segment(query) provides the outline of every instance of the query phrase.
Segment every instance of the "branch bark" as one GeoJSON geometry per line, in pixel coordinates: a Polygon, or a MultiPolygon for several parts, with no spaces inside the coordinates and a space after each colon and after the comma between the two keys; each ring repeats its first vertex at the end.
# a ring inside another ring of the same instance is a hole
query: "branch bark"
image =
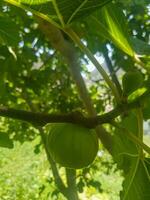
{"type": "Polygon", "coordinates": [[[76,170],[72,169],[66,168],[66,172],[67,184],[69,189],[68,191],[68,195],[70,199],[71,200],[79,200],[78,194],[77,192],[76,177],[76,170]]]}
{"type": "Polygon", "coordinates": [[[77,124],[90,128],[94,128],[99,125],[106,123],[109,123],[117,117],[133,109],[138,108],[140,107],[145,100],[146,99],[150,96],[150,92],[148,89],[145,93],[132,102],[131,103],[127,103],[116,106],[117,107],[111,110],[111,111],[104,114],[91,117],[86,117],[82,115],[83,114],[79,112],[75,112],[68,114],[48,114],[37,112],[32,112],[23,110],[19,110],[11,108],[1,107],[0,110],[0,116],[7,117],[14,119],[20,120],[31,123],[34,125],[39,126],[43,126],[47,124],[48,123],[70,123],[77,124]]]}
{"type": "Polygon", "coordinates": [[[59,174],[56,164],[51,157],[49,153],[47,148],[46,139],[43,129],[41,127],[37,127],[40,133],[42,140],[42,144],[43,142],[44,147],[47,157],[48,160],[50,164],[52,172],[54,179],[54,181],[57,187],[60,191],[65,197],[68,197],[68,189],[63,182],[59,174]]]}

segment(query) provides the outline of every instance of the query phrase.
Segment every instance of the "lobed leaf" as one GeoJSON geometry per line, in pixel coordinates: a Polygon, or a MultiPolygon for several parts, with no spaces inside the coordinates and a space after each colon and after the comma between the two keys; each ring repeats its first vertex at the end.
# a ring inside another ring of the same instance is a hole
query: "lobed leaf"
{"type": "Polygon", "coordinates": [[[125,180],[123,184],[123,188],[124,188],[121,194],[121,199],[124,200],[149,200],[150,198],[150,190],[149,192],[150,184],[150,173],[149,175],[150,169],[150,163],[146,162],[150,159],[146,159],[142,161],[136,158],[132,159],[132,165],[126,176],[125,180]]]}
{"type": "Polygon", "coordinates": [[[25,3],[31,5],[29,6],[33,5],[33,8],[36,9],[40,10],[40,12],[48,15],[52,17],[57,21],[57,20],[60,21],[62,20],[64,24],[69,24],[75,20],[82,17],[82,18],[89,15],[90,14],[94,11],[100,8],[111,1],[112,0],[80,0],[76,1],[70,0],[14,0],[17,2],[25,3]]]}
{"type": "MultiPolygon", "coordinates": [[[[148,160],[142,160],[140,157],[138,146],[127,138],[126,133],[126,132],[121,129],[116,128],[113,138],[114,143],[113,150],[113,156],[119,167],[119,168],[123,169],[125,180],[124,178],[123,186],[123,190],[121,193],[121,199],[124,200],[149,200],[150,198],[150,194],[149,190],[150,186],[150,177],[149,172],[150,166],[150,162],[145,162],[148,160]]],[[[138,122],[135,113],[131,112],[128,117],[123,118],[121,123],[120,121],[121,126],[126,128],[136,136],[137,136],[138,130],[138,122]]]]}
{"type": "Polygon", "coordinates": [[[96,23],[99,30],[99,34],[106,39],[111,41],[119,48],[126,53],[131,56],[134,56],[134,52],[131,44],[129,38],[126,21],[122,11],[118,7],[113,4],[109,4],[101,9],[101,11],[92,16],[94,25],[96,23]]]}

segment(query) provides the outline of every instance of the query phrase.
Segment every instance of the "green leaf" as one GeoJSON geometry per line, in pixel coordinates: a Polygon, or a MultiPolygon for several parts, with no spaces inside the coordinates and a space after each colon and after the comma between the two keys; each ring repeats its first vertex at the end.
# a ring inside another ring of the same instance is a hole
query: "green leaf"
{"type": "MultiPolygon", "coordinates": [[[[27,3],[28,4],[32,5],[33,9],[39,10],[40,8],[40,12],[50,16],[52,18],[56,20],[54,21],[61,22],[61,24],[69,24],[75,20],[81,18],[82,17],[88,16],[94,11],[100,8],[111,1],[112,0],[80,0],[76,1],[68,0],[37,0],[33,1],[25,0],[18,0],[17,2],[27,3]],[[34,6],[35,4],[41,4],[41,5],[37,6],[39,5],[34,6]],[[40,3],[44,3],[46,4],[42,4],[40,3]]],[[[11,0],[10,0],[10,4],[11,2],[11,0]]]]}
{"type": "Polygon", "coordinates": [[[111,41],[119,48],[127,54],[131,56],[134,56],[134,52],[130,43],[129,37],[128,35],[127,26],[125,18],[121,9],[113,4],[109,4],[101,9],[101,11],[92,16],[93,20],[93,23],[97,23],[97,25],[99,28],[99,34],[105,38],[111,41]]]}
{"type": "MultiPolygon", "coordinates": [[[[126,135],[126,132],[121,129],[116,128],[114,134],[113,139],[114,143],[113,150],[113,156],[119,167],[125,171],[128,169],[129,165],[130,156],[137,156],[138,154],[138,150],[135,144],[130,140],[128,138],[126,135]]],[[[138,129],[138,124],[136,116],[134,112],[130,113],[126,118],[125,116],[119,124],[120,126],[129,129],[127,130],[131,132],[136,135],[137,135],[138,129]]]]}
{"type": "Polygon", "coordinates": [[[143,88],[140,88],[136,90],[128,96],[128,102],[132,102],[133,101],[137,98],[141,96],[144,92],[146,92],[147,89],[145,87],[141,87],[143,88]]]}
{"type": "MultiPolygon", "coordinates": [[[[124,173],[123,191],[122,191],[120,199],[123,200],[149,200],[150,198],[150,194],[149,190],[150,186],[150,177],[148,173],[150,168],[150,166],[146,159],[145,160],[145,161],[140,158],[139,151],[137,145],[128,139],[126,135],[126,132],[121,129],[116,128],[113,138],[114,143],[113,150],[113,156],[119,167],[119,168],[123,169],[124,173]]],[[[127,117],[123,118],[122,122],[120,122],[120,126],[125,128],[133,134],[137,136],[138,130],[138,122],[136,116],[137,115],[133,112],[127,117]]]]}
{"type": "Polygon", "coordinates": [[[149,55],[150,53],[150,45],[149,45],[145,42],[137,38],[132,38],[134,37],[130,38],[130,40],[136,53],[136,54],[141,55],[149,55]]]}
{"type": "Polygon", "coordinates": [[[146,161],[149,159],[142,161],[139,159],[135,158],[133,159],[132,157],[132,164],[127,174],[126,172],[125,182],[124,180],[123,187],[124,189],[121,194],[121,199],[124,200],[149,200],[150,198],[150,173],[149,175],[150,169],[150,164],[146,161]]]}
{"type": "Polygon", "coordinates": [[[13,142],[9,137],[7,133],[4,133],[0,132],[0,147],[11,148],[13,148],[13,142]]]}
{"type": "Polygon", "coordinates": [[[15,30],[18,30],[18,27],[12,19],[11,21],[11,18],[5,16],[1,17],[3,16],[0,16],[0,44],[6,44],[10,46],[13,46],[18,44],[20,38],[19,37],[19,32],[15,30]]]}

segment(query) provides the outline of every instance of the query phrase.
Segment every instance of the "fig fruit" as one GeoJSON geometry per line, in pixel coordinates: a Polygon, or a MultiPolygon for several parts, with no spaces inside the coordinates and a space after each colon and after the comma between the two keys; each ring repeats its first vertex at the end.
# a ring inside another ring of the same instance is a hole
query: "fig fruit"
{"type": "Polygon", "coordinates": [[[123,91],[124,95],[128,95],[127,96],[129,95],[136,90],[142,86],[143,81],[143,77],[142,73],[141,73],[138,71],[133,72],[135,71],[131,72],[124,73],[126,74],[124,75],[122,81],[123,91]]]}
{"type": "Polygon", "coordinates": [[[48,137],[47,144],[49,152],[52,157],[54,161],[65,167],[69,168],[80,169],[78,168],[83,168],[91,164],[95,158],[98,150],[98,138],[95,131],[78,125],[76,125],[69,123],[60,123],[56,124],[53,124],[50,129],[50,131],[48,137]]]}

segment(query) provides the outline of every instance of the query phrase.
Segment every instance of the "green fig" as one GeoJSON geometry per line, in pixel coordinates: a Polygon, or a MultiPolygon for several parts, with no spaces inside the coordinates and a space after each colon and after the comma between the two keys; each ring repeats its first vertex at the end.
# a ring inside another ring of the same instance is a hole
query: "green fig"
{"type": "Polygon", "coordinates": [[[49,152],[54,161],[65,167],[77,169],[86,167],[92,163],[96,156],[98,149],[98,138],[95,131],[81,126],[68,123],[59,123],[61,124],[56,124],[52,125],[48,136],[47,145],[49,152]]]}
{"type": "Polygon", "coordinates": [[[137,71],[133,72],[135,71],[131,72],[124,73],[126,74],[123,77],[122,82],[123,90],[123,94],[126,96],[130,95],[130,94],[142,86],[143,82],[143,76],[141,72],[137,71]]]}

